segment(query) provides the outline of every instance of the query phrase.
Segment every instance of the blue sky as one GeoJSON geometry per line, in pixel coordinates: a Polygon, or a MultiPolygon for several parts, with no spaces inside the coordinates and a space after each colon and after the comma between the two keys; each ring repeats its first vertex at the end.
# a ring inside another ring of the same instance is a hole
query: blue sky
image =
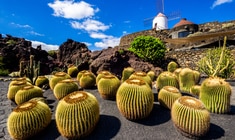
{"type": "MultiPolygon", "coordinates": [[[[151,24],[148,26],[144,25],[144,19],[153,17],[157,15],[161,8],[160,8],[158,0],[86,0],[82,1],[78,0],[0,0],[0,34],[9,34],[13,36],[23,38],[32,41],[33,46],[42,45],[43,49],[47,50],[56,49],[69,38],[79,42],[85,42],[90,50],[100,50],[109,46],[113,47],[119,45],[120,39],[124,35],[144,30],[151,29],[151,24]]],[[[215,21],[223,22],[224,21],[235,20],[235,16],[234,12],[235,4],[234,0],[173,0],[164,0],[164,14],[169,15],[173,12],[179,11],[182,18],[187,18],[188,20],[198,24],[215,21]]],[[[170,20],[168,24],[169,28],[172,28],[180,19],[170,20]]]]}

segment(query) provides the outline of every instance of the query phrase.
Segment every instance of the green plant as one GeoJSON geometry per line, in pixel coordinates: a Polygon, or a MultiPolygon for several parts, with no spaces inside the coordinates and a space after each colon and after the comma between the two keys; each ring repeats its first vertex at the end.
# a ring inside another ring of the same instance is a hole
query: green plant
{"type": "Polygon", "coordinates": [[[189,68],[184,68],[180,71],[179,76],[179,89],[183,92],[188,92],[188,93],[190,92],[190,88],[195,85],[196,85],[196,80],[195,80],[196,78],[194,70],[193,70],[189,68]]]}
{"type": "Polygon", "coordinates": [[[88,92],[82,91],[76,91],[69,94],[59,101],[55,112],[55,117],[57,128],[61,135],[69,139],[79,139],[86,136],[90,134],[95,127],[99,120],[100,113],[99,109],[99,105],[97,100],[95,96],[88,92]]]}
{"type": "Polygon", "coordinates": [[[25,81],[18,81],[13,83],[8,86],[8,90],[7,97],[9,100],[15,101],[15,96],[18,90],[20,90],[22,88],[27,85],[26,79],[25,81]]]}
{"type": "Polygon", "coordinates": [[[178,88],[179,88],[179,83],[177,79],[177,76],[175,74],[168,71],[163,71],[165,72],[160,73],[158,77],[157,78],[156,83],[156,87],[158,91],[164,87],[165,86],[172,86],[178,88]]]}
{"type": "Polygon", "coordinates": [[[22,140],[28,139],[29,138],[37,134],[43,130],[50,124],[51,120],[51,111],[48,105],[42,102],[32,101],[28,101],[18,106],[12,111],[8,117],[7,122],[7,129],[10,135],[13,139],[22,140]]]}
{"type": "Polygon", "coordinates": [[[172,61],[170,62],[169,62],[167,66],[167,70],[170,72],[174,72],[179,66],[176,62],[172,61]]]}
{"type": "Polygon", "coordinates": [[[107,75],[110,75],[111,73],[112,72],[105,70],[101,70],[103,71],[99,71],[97,76],[96,77],[96,84],[98,85],[99,80],[103,77],[107,75]]]}
{"type": "Polygon", "coordinates": [[[152,70],[151,70],[147,72],[147,74],[151,79],[153,83],[155,81],[157,76],[156,75],[154,71],[152,70]]]}
{"type": "Polygon", "coordinates": [[[158,38],[157,38],[150,36],[137,36],[131,43],[131,47],[127,49],[132,52],[142,59],[146,61],[152,62],[154,63],[159,62],[163,57],[164,59],[166,48],[163,42],[158,38]]]}
{"type": "Polygon", "coordinates": [[[143,80],[152,88],[152,82],[151,78],[147,75],[148,74],[142,71],[138,71],[134,72],[133,74],[131,74],[129,78],[139,78],[143,80]]]}
{"type": "Polygon", "coordinates": [[[208,110],[206,109],[204,105],[200,100],[190,96],[183,96],[179,98],[173,103],[171,111],[171,116],[173,123],[177,129],[178,130],[184,135],[189,137],[197,139],[206,135],[206,134],[209,130],[210,126],[210,114],[208,110]]]}
{"type": "Polygon", "coordinates": [[[41,88],[45,85],[49,85],[49,79],[45,76],[38,76],[38,77],[35,82],[35,85],[41,88]]]}
{"type": "Polygon", "coordinates": [[[56,84],[60,81],[66,79],[70,79],[71,78],[70,75],[66,74],[68,73],[62,72],[57,72],[50,78],[49,83],[50,89],[52,89],[53,90],[56,84]]]}
{"type": "Polygon", "coordinates": [[[0,69],[0,76],[5,76],[9,75],[9,70],[5,69],[0,69]]]}
{"type": "Polygon", "coordinates": [[[154,96],[152,90],[148,84],[143,80],[139,78],[130,78],[123,82],[118,89],[116,96],[116,102],[119,110],[122,115],[126,118],[130,120],[137,120],[145,118],[150,114],[153,108],[154,96]]]}
{"type": "Polygon", "coordinates": [[[16,43],[16,41],[11,39],[12,40],[9,40],[5,43],[8,45],[15,45],[16,43]]]}
{"type": "Polygon", "coordinates": [[[133,74],[135,72],[134,68],[130,67],[127,67],[123,69],[122,74],[121,82],[123,82],[129,78],[131,74],[133,74]]]}
{"type": "Polygon", "coordinates": [[[72,64],[71,63],[68,67],[67,72],[71,77],[76,77],[79,71],[77,67],[78,66],[76,66],[72,64]]]}
{"type": "Polygon", "coordinates": [[[87,89],[85,88],[91,88],[95,86],[96,82],[96,78],[95,74],[94,74],[91,72],[87,72],[83,73],[79,81],[80,87],[87,89]]]}
{"type": "Polygon", "coordinates": [[[227,37],[224,37],[224,42],[223,47],[222,47],[211,49],[208,50],[203,58],[201,58],[198,62],[199,71],[204,73],[208,75],[208,76],[212,76],[214,77],[216,76],[224,78],[229,78],[233,76],[234,76],[234,72],[233,67],[235,66],[235,62],[233,57],[229,49],[226,48],[226,41],[227,37]]]}

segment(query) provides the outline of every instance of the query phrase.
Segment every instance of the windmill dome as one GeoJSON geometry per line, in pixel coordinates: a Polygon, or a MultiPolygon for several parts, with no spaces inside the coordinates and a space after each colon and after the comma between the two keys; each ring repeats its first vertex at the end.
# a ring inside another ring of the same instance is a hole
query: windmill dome
{"type": "Polygon", "coordinates": [[[181,26],[195,24],[193,22],[189,21],[185,18],[182,18],[179,22],[175,24],[173,28],[181,26]]]}
{"type": "Polygon", "coordinates": [[[153,20],[152,27],[153,29],[160,30],[168,29],[168,22],[167,18],[163,13],[159,13],[153,20]]]}

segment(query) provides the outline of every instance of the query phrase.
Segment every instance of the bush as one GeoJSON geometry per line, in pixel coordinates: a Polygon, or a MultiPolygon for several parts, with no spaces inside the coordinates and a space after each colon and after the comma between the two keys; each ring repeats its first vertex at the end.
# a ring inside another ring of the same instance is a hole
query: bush
{"type": "Polygon", "coordinates": [[[158,38],[157,38],[150,36],[138,36],[131,42],[131,46],[128,50],[132,52],[142,59],[146,61],[152,62],[155,63],[164,58],[166,49],[165,44],[158,38]]]}
{"type": "Polygon", "coordinates": [[[0,69],[0,76],[8,76],[9,72],[8,70],[0,69]]]}

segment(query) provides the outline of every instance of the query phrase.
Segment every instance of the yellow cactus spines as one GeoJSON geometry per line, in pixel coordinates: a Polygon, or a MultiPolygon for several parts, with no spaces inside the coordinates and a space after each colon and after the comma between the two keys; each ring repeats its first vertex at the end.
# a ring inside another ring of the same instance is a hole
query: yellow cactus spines
{"type": "Polygon", "coordinates": [[[157,76],[156,75],[154,71],[151,70],[147,72],[147,75],[151,78],[152,82],[155,81],[157,76]]]}
{"type": "Polygon", "coordinates": [[[74,65],[69,65],[67,71],[68,75],[70,75],[72,77],[76,77],[79,71],[77,67],[74,65]]]}
{"type": "Polygon", "coordinates": [[[190,88],[195,85],[196,85],[194,71],[192,69],[188,68],[184,68],[180,71],[179,76],[179,88],[182,92],[186,92],[190,93],[190,88]]]}
{"type": "Polygon", "coordinates": [[[49,83],[49,85],[52,90],[53,90],[55,85],[60,81],[66,79],[70,79],[71,78],[67,73],[63,72],[57,72],[50,78],[49,83]]]}
{"type": "Polygon", "coordinates": [[[129,120],[137,120],[142,119],[148,117],[151,112],[153,108],[154,96],[152,90],[148,84],[143,80],[139,78],[129,78],[119,86],[116,96],[116,102],[119,110],[122,115],[129,120]]]}
{"type": "Polygon", "coordinates": [[[27,85],[27,82],[25,81],[16,81],[18,82],[14,82],[13,84],[10,84],[12,85],[8,87],[7,99],[8,98],[10,100],[15,101],[15,96],[18,90],[19,90],[23,87],[27,85]]]}
{"type": "Polygon", "coordinates": [[[79,90],[79,87],[76,81],[72,79],[64,79],[66,80],[62,80],[56,84],[53,90],[54,96],[59,100],[61,99],[70,93],[74,92],[75,91],[79,90]]]}
{"type": "Polygon", "coordinates": [[[201,79],[201,73],[199,71],[195,70],[193,70],[195,80],[195,84],[199,84],[199,83],[201,79]]]}
{"type": "Polygon", "coordinates": [[[51,111],[48,105],[42,102],[32,101],[28,101],[18,106],[12,111],[8,117],[7,122],[7,128],[10,135],[13,139],[18,139],[20,140],[27,139],[37,134],[41,131],[43,130],[50,124],[51,120],[51,111]]]}
{"type": "Polygon", "coordinates": [[[158,101],[160,104],[161,105],[166,108],[170,110],[171,110],[173,104],[175,100],[182,96],[179,90],[176,88],[172,86],[165,86],[159,91],[158,96],[158,101]]]}
{"type": "Polygon", "coordinates": [[[79,81],[80,86],[83,88],[85,88],[85,89],[94,87],[96,84],[96,76],[91,72],[86,72],[84,73],[83,73],[79,81]]]}
{"type": "Polygon", "coordinates": [[[36,86],[30,85],[29,86],[25,86],[19,90],[17,92],[15,96],[15,101],[17,105],[18,105],[30,100],[31,99],[35,97],[43,97],[43,90],[40,88],[36,86]]]}
{"type": "Polygon", "coordinates": [[[76,91],[74,92],[69,94],[59,101],[55,112],[55,117],[57,128],[61,135],[69,139],[78,139],[84,137],[88,135],[92,132],[99,120],[99,105],[97,100],[95,96],[88,92],[82,91],[76,91]]]}
{"type": "Polygon", "coordinates": [[[104,70],[99,72],[98,73],[98,74],[96,78],[96,84],[98,84],[98,82],[102,77],[106,75],[110,75],[112,73],[106,70],[104,70]]]}
{"type": "Polygon", "coordinates": [[[177,78],[175,74],[167,71],[163,71],[165,72],[160,73],[158,77],[157,78],[156,83],[156,87],[158,91],[164,87],[165,86],[172,86],[178,88],[179,88],[179,84],[177,78]]]}
{"type": "Polygon", "coordinates": [[[123,82],[129,78],[131,74],[133,74],[135,72],[134,68],[130,67],[127,67],[123,69],[122,74],[121,82],[123,82]]]}
{"type": "Polygon", "coordinates": [[[45,85],[48,85],[49,83],[49,79],[45,76],[38,76],[38,77],[35,82],[35,85],[41,88],[45,85]]]}
{"type": "Polygon", "coordinates": [[[136,72],[135,72],[132,74],[131,75],[129,78],[139,78],[143,80],[152,88],[152,82],[151,78],[147,75],[148,74],[142,71],[138,71],[136,72]]]}
{"type": "Polygon", "coordinates": [[[99,93],[103,99],[111,100],[115,100],[116,98],[116,93],[121,83],[119,79],[115,76],[110,74],[108,75],[104,75],[99,81],[97,85],[97,88],[99,93]]]}
{"type": "Polygon", "coordinates": [[[171,111],[171,116],[174,126],[175,124],[176,129],[184,135],[193,138],[199,138],[205,136],[208,131],[209,131],[210,123],[210,112],[206,109],[204,105],[199,99],[189,96],[183,96],[179,98],[173,103],[171,111]]]}
{"type": "Polygon", "coordinates": [[[176,68],[177,69],[179,66],[176,62],[172,61],[168,63],[167,67],[167,71],[172,72],[174,72],[176,68]]]}
{"type": "Polygon", "coordinates": [[[85,73],[87,72],[91,72],[88,70],[83,70],[79,72],[78,71],[77,77],[77,81],[80,81],[81,76],[85,73]]]}
{"type": "Polygon", "coordinates": [[[199,98],[205,105],[208,110],[213,113],[222,114],[229,113],[230,111],[230,103],[232,91],[230,84],[223,79],[218,77],[209,77],[203,81],[201,85],[201,89],[200,93],[199,98]]]}
{"type": "Polygon", "coordinates": [[[200,95],[201,86],[199,85],[195,85],[191,87],[190,90],[190,94],[192,94],[198,96],[200,95]]]}

